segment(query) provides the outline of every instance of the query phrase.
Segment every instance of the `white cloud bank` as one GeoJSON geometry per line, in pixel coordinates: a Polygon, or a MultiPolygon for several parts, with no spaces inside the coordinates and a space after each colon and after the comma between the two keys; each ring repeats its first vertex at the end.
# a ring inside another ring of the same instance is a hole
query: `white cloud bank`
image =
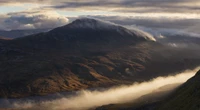
{"type": "Polygon", "coordinates": [[[54,11],[25,11],[23,12],[17,12],[5,14],[2,14],[0,17],[0,30],[12,30],[29,29],[48,29],[54,27],[52,28],[58,27],[64,25],[66,25],[68,23],[68,19],[64,16],[61,15],[54,11]]]}
{"type": "Polygon", "coordinates": [[[187,70],[174,76],[163,77],[159,77],[147,82],[139,83],[134,83],[133,85],[127,86],[121,86],[112,88],[102,91],[97,91],[99,90],[94,91],[84,90],[77,93],[76,95],[64,97],[59,99],[37,103],[37,102],[16,103],[15,103],[11,105],[15,108],[21,109],[40,110],[82,110],[100,106],[104,105],[113,104],[123,103],[126,102],[131,101],[151,92],[157,89],[166,85],[178,83],[183,83],[193,76],[197,72],[200,67],[197,68],[193,70],[187,70]]]}

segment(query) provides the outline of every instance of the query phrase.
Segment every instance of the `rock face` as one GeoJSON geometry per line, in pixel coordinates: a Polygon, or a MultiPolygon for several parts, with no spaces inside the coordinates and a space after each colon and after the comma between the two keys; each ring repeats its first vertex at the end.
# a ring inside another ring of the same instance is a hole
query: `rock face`
{"type": "Polygon", "coordinates": [[[199,99],[200,95],[200,69],[195,76],[187,81],[184,85],[183,85],[173,94],[172,95],[168,100],[164,101],[162,105],[157,109],[162,110],[199,110],[200,108],[200,97],[199,99]]]}
{"type": "MultiPolygon", "coordinates": [[[[134,81],[143,81],[158,76],[166,75],[170,72],[178,71],[187,68],[192,68],[199,64],[199,59],[193,56],[189,59],[185,56],[178,56],[178,60],[173,60],[177,53],[176,50],[168,49],[172,52],[165,51],[167,48],[153,41],[146,36],[127,29],[121,26],[93,19],[87,19],[79,19],[65,26],[54,29],[48,32],[24,37],[6,41],[0,41],[0,97],[23,97],[33,95],[44,95],[57,92],[66,91],[78,90],[83,88],[87,88],[116,85],[119,84],[128,84],[134,81]]],[[[191,54],[195,56],[199,54],[191,54]]]]}

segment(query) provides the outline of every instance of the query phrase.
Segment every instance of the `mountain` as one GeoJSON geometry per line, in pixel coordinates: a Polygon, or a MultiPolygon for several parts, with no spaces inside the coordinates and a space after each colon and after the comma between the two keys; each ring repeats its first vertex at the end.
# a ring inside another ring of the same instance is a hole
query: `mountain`
{"type": "Polygon", "coordinates": [[[192,110],[199,110],[200,108],[200,97],[199,99],[200,93],[200,70],[199,70],[194,77],[190,79],[171,95],[167,100],[163,102],[161,106],[160,105],[159,110],[189,110],[189,109],[192,110]]]}
{"type": "Polygon", "coordinates": [[[8,97],[15,98],[38,95],[46,95],[51,93],[78,90],[87,88],[106,87],[122,84],[131,84],[136,81],[139,82],[151,79],[158,76],[163,76],[171,74],[175,72],[195,67],[200,64],[199,51],[195,50],[184,49],[180,50],[165,46],[154,41],[145,34],[142,33],[135,30],[133,31],[122,26],[94,19],[82,18],[83,19],[78,19],[64,26],[54,29],[50,31],[9,40],[4,40],[0,41],[0,97],[8,97]]]}
{"type": "Polygon", "coordinates": [[[84,19],[78,19],[67,25],[62,27],[57,28],[52,30],[47,33],[41,33],[35,36],[36,35],[33,35],[28,37],[12,40],[18,42],[16,43],[23,42],[24,44],[24,40],[28,40],[26,42],[27,44],[22,45],[31,47],[36,46],[33,48],[38,48],[36,47],[43,48],[45,47],[50,48],[48,47],[55,48],[78,48],[78,49],[82,48],[84,49],[89,48],[93,48],[92,45],[99,46],[100,50],[102,47],[109,46],[119,46],[124,45],[125,41],[127,45],[131,44],[135,44],[136,42],[149,40],[148,37],[144,36],[145,35],[139,34],[139,35],[121,26],[109,23],[108,23],[98,20],[86,18],[82,18],[84,19]],[[38,36],[42,36],[42,38],[40,37],[38,36]]]}
{"type": "Polygon", "coordinates": [[[0,36],[2,36],[2,37],[11,39],[25,36],[39,33],[48,31],[49,30],[51,29],[31,29],[29,30],[9,30],[11,31],[0,30],[0,36]]]}

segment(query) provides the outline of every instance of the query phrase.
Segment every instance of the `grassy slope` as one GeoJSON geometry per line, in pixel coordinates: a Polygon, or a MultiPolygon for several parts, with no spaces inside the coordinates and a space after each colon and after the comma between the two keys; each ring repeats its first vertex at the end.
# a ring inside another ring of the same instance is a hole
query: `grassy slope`
{"type": "Polygon", "coordinates": [[[152,67],[155,63],[148,63],[152,61],[151,55],[154,45],[146,43],[142,43],[140,44],[131,46],[131,45],[119,48],[112,48],[108,51],[100,51],[100,53],[96,53],[92,51],[84,51],[74,52],[63,50],[54,50],[50,49],[46,50],[37,50],[26,48],[13,48],[3,44],[0,49],[0,68],[0,97],[21,97],[33,95],[46,95],[46,94],[64,91],[78,90],[80,89],[92,87],[108,86],[120,84],[129,84],[135,81],[142,81],[150,79],[157,76],[166,75],[170,72],[179,70],[191,67],[191,68],[198,64],[198,59],[190,60],[173,60],[164,59],[161,62],[157,61],[156,66],[152,67]],[[166,68],[166,72],[164,73],[162,68],[166,68]],[[187,64],[188,61],[193,63],[187,64]]]}
{"type": "Polygon", "coordinates": [[[105,86],[124,83],[128,82],[122,76],[132,76],[124,70],[128,67],[132,73],[136,73],[145,68],[140,64],[133,60],[132,62],[130,59],[135,58],[140,62],[145,62],[139,59],[133,56],[140,54],[140,56],[147,56],[145,51],[128,53],[124,52],[127,54],[132,55],[132,57],[124,58],[125,55],[122,50],[118,50],[117,55],[114,51],[106,53],[105,55],[81,55],[75,54],[71,55],[65,51],[57,51],[35,52],[32,50],[24,52],[23,50],[6,48],[0,56],[0,85],[1,89],[0,92],[1,97],[19,97],[33,95],[40,95],[57,92],[63,91],[74,90],[91,87],[105,86]]]}

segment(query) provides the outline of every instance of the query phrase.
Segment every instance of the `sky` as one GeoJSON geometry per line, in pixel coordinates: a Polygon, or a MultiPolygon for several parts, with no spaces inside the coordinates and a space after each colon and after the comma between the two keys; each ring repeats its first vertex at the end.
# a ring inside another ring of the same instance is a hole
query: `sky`
{"type": "Polygon", "coordinates": [[[0,30],[5,30],[28,29],[41,29],[58,27],[66,24],[79,17],[91,17],[109,21],[119,24],[124,25],[128,25],[149,28],[174,29],[187,31],[197,33],[200,26],[200,0],[0,0],[0,30]]]}

